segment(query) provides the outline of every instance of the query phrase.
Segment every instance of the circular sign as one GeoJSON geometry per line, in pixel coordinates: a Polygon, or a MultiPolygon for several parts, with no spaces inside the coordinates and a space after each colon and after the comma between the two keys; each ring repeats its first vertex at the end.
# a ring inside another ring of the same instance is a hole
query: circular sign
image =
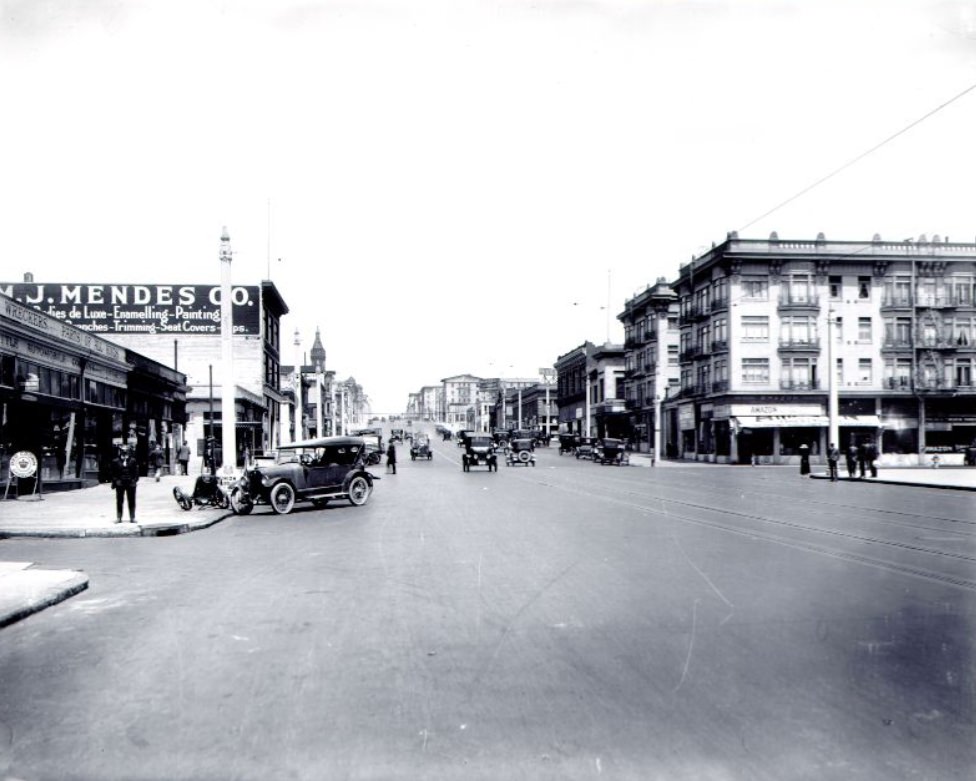
{"type": "Polygon", "coordinates": [[[10,471],[16,478],[28,478],[33,476],[37,472],[38,462],[36,457],[31,451],[19,451],[12,456],[10,460],[10,471]]]}

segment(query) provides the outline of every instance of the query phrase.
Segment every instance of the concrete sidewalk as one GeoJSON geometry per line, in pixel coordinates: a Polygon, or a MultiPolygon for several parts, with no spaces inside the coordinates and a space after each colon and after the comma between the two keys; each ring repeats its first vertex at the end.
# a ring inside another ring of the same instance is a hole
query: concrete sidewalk
{"type": "MultiPolygon", "coordinates": [[[[879,468],[877,478],[867,477],[862,482],[902,485],[907,486],[966,491],[976,491],[976,467],[957,467],[897,467],[879,468]]],[[[828,479],[828,475],[821,465],[811,477],[815,479],[828,479]]],[[[837,477],[841,480],[851,482],[842,463],[837,477]]]]}
{"type": "MultiPolygon", "coordinates": [[[[206,507],[183,511],[174,499],[172,487],[177,486],[191,494],[196,476],[163,476],[158,484],[153,478],[140,478],[137,491],[136,523],[115,523],[115,493],[108,484],[77,490],[46,494],[42,498],[24,497],[0,502],[0,540],[16,538],[80,538],[95,537],[126,538],[180,534],[209,527],[233,514],[230,510],[206,507]]],[[[82,572],[67,570],[46,570],[24,561],[0,562],[0,628],[80,592],[88,587],[88,577],[82,572]]]]}

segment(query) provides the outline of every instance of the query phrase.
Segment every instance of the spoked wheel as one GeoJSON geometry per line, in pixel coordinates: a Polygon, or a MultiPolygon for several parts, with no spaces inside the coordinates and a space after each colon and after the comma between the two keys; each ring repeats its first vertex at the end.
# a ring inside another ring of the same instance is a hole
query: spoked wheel
{"type": "Polygon", "coordinates": [[[270,490],[269,502],[273,511],[277,514],[288,514],[292,509],[295,502],[295,492],[291,485],[287,483],[279,483],[270,490]]]}
{"type": "Polygon", "coordinates": [[[218,489],[218,493],[215,500],[215,505],[220,509],[225,510],[230,508],[230,499],[228,495],[225,491],[218,489]]]}
{"type": "Polygon", "coordinates": [[[368,481],[365,477],[358,475],[352,479],[349,485],[348,492],[349,501],[352,505],[359,506],[365,505],[369,498],[371,491],[371,487],[368,481]]]}
{"type": "Polygon", "coordinates": [[[230,507],[237,515],[246,515],[250,514],[254,507],[254,503],[250,496],[245,493],[241,488],[234,488],[230,496],[230,507]]]}

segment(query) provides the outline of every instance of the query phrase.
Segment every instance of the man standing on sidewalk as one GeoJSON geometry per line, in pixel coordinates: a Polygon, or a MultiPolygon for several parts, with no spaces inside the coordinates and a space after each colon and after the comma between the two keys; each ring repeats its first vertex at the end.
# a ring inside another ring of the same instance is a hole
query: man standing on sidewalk
{"type": "Polygon", "coordinates": [[[127,500],[129,516],[129,521],[135,524],[136,496],[136,488],[139,477],[138,466],[135,459],[129,451],[129,446],[123,443],[119,448],[119,455],[112,461],[111,468],[112,485],[116,494],[116,523],[122,523],[123,501],[127,500]]]}
{"type": "Polygon", "coordinates": [[[838,464],[840,456],[840,452],[834,443],[830,443],[827,452],[827,458],[830,480],[836,482],[838,478],[838,464]]]}

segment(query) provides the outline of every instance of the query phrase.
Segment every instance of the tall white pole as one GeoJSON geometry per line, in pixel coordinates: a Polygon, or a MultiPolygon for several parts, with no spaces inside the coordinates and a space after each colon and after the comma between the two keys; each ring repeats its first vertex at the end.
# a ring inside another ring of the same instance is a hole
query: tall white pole
{"type": "Polygon", "coordinates": [[[233,476],[236,465],[236,418],[235,383],[233,361],[233,314],[232,277],[231,269],[232,257],[229,234],[225,225],[220,240],[221,283],[220,288],[222,379],[221,386],[222,475],[226,477],[233,476]]]}
{"type": "Polygon", "coordinates": [[[295,388],[295,441],[300,441],[305,439],[304,430],[304,409],[302,379],[302,366],[303,360],[301,352],[301,340],[299,331],[296,327],[294,334],[295,360],[295,376],[294,380],[295,388]]]}
{"type": "Polygon", "coordinates": [[[827,335],[828,344],[827,355],[828,365],[827,369],[828,379],[828,445],[833,444],[839,447],[839,406],[835,352],[835,341],[834,330],[836,326],[836,312],[831,308],[828,312],[827,335]]]}

